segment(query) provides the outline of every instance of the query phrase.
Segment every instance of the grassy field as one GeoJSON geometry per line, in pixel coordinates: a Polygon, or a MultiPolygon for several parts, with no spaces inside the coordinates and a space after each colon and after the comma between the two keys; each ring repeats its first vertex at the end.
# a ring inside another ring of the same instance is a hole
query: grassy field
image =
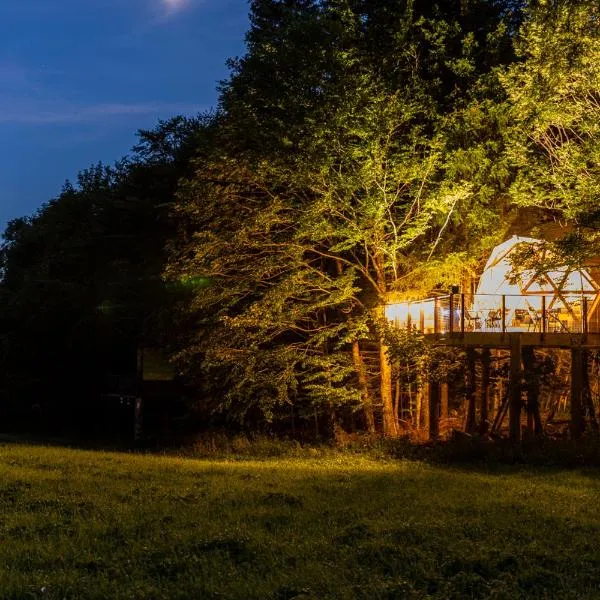
{"type": "Polygon", "coordinates": [[[214,461],[0,444],[0,599],[56,599],[337,598],[503,598],[600,598],[600,477],[597,471],[557,471],[505,468],[495,473],[428,466],[414,461],[378,461],[342,455],[325,458],[214,461]]]}

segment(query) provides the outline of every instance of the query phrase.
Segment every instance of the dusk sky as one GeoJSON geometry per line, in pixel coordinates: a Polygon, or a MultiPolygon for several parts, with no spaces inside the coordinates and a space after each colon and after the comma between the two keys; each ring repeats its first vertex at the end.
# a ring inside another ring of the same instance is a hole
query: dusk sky
{"type": "Polygon", "coordinates": [[[42,203],[58,195],[65,179],[74,179],[78,171],[96,162],[112,163],[127,153],[134,144],[136,129],[153,127],[157,121],[178,114],[191,115],[215,106],[217,98],[216,84],[227,76],[226,59],[243,53],[248,7],[246,0],[0,0],[0,231],[9,219],[30,214],[42,203]]]}

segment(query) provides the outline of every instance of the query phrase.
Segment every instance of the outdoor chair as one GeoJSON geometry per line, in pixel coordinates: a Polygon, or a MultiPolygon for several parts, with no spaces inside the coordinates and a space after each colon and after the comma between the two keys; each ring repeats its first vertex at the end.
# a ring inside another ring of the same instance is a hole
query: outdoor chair
{"type": "Polygon", "coordinates": [[[488,329],[495,330],[500,328],[501,319],[501,315],[500,311],[496,310],[490,310],[485,321],[486,327],[488,329]]]}
{"type": "Polygon", "coordinates": [[[481,316],[477,313],[472,313],[466,309],[464,310],[465,324],[465,331],[481,331],[481,316]]]}

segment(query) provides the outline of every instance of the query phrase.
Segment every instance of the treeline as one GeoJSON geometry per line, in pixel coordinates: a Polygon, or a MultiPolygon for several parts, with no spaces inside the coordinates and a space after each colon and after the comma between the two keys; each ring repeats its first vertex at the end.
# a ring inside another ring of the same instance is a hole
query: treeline
{"type": "Polygon", "coordinates": [[[389,299],[417,297],[464,283],[476,274],[488,251],[518,223],[524,207],[536,216],[531,229],[547,220],[563,220],[571,225],[558,247],[569,261],[582,262],[595,251],[600,202],[600,12],[596,0],[450,0],[442,2],[371,0],[252,0],[246,55],[230,62],[230,78],[221,84],[219,106],[214,114],[163,121],[152,131],[142,131],[131,156],[111,167],[93,166],[31,217],[13,220],[6,229],[1,253],[0,316],[0,387],[4,410],[17,412],[50,405],[55,414],[72,414],[101,393],[106,372],[134,372],[139,347],[163,347],[187,387],[190,403],[223,422],[296,431],[310,424],[326,435],[338,427],[394,435],[400,431],[399,410],[402,396],[426,372],[452,370],[449,356],[431,356],[417,340],[405,339],[386,328],[383,309],[389,299]]]}

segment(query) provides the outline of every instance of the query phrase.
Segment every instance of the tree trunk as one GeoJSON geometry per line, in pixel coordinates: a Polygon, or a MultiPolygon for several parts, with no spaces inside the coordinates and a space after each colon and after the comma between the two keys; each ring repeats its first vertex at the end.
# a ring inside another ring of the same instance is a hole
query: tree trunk
{"type": "Polygon", "coordinates": [[[379,345],[380,363],[380,391],[382,407],[383,423],[383,434],[387,437],[396,437],[398,432],[393,406],[392,383],[392,370],[388,354],[388,348],[383,339],[380,339],[379,345]]]}
{"type": "Polygon", "coordinates": [[[421,423],[423,399],[423,383],[419,382],[415,396],[414,415],[414,426],[418,431],[421,427],[421,423]]]}
{"type": "MultiPolygon", "coordinates": [[[[398,428],[394,413],[393,401],[392,378],[392,368],[389,357],[388,351],[388,347],[381,331],[379,339],[380,379],[380,395],[382,407],[383,435],[387,437],[396,437],[398,434],[398,428]]],[[[384,322],[385,318],[385,306],[381,303],[376,310],[376,317],[380,322],[384,322]]]]}
{"type": "Polygon", "coordinates": [[[394,404],[393,402],[394,408],[394,414],[397,425],[400,419],[401,407],[401,381],[399,375],[395,382],[395,387],[394,404]]]}
{"type": "Polygon", "coordinates": [[[369,433],[375,433],[375,423],[372,399],[368,387],[367,378],[358,340],[355,340],[352,345],[352,351],[354,367],[357,373],[359,389],[365,418],[366,428],[369,433]]]}
{"type": "Polygon", "coordinates": [[[441,386],[439,382],[432,379],[429,383],[429,417],[428,421],[429,433],[429,439],[432,441],[437,440],[439,436],[439,426],[440,404],[440,396],[441,386]]]}

